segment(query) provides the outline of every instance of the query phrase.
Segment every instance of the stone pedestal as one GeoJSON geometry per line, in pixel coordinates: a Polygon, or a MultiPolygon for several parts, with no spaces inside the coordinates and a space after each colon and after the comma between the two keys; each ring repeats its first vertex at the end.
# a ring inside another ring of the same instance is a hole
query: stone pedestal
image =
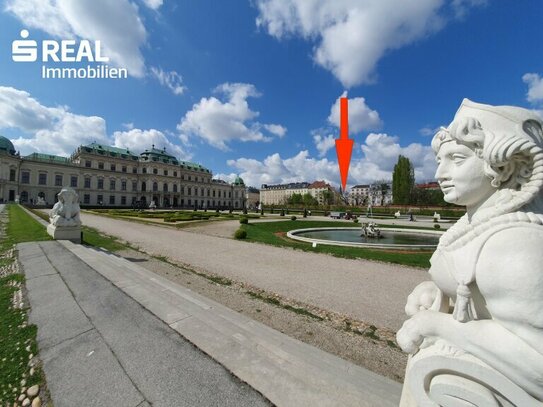
{"type": "Polygon", "coordinates": [[[49,224],[47,228],[47,233],[51,236],[56,240],[69,240],[75,243],[81,243],[81,226],[73,226],[69,227],[65,226],[56,226],[49,224]]]}

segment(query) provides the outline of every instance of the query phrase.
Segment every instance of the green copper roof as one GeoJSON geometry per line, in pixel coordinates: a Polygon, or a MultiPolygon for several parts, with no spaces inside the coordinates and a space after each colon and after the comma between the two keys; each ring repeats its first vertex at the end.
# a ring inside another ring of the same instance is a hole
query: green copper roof
{"type": "Polygon", "coordinates": [[[24,157],[26,159],[36,160],[50,162],[62,164],[71,164],[71,160],[69,158],[58,156],[40,153],[33,153],[24,157]]]}
{"type": "Polygon", "coordinates": [[[120,148],[101,144],[94,142],[88,145],[84,146],[82,148],[93,150],[97,152],[102,154],[106,154],[112,156],[120,156],[121,158],[125,158],[123,156],[127,156],[126,158],[137,158],[137,155],[131,152],[127,149],[120,148]]]}
{"type": "Polygon", "coordinates": [[[234,181],[234,185],[245,185],[245,184],[242,178],[238,176],[237,176],[234,181]]]}
{"type": "Polygon", "coordinates": [[[189,169],[192,169],[197,171],[210,172],[208,169],[199,164],[191,162],[185,161],[180,161],[180,164],[183,168],[183,166],[189,169]]]}
{"type": "Polygon", "coordinates": [[[1,151],[5,151],[12,155],[16,153],[15,149],[11,141],[5,137],[1,136],[0,137],[0,149],[1,151]]]}

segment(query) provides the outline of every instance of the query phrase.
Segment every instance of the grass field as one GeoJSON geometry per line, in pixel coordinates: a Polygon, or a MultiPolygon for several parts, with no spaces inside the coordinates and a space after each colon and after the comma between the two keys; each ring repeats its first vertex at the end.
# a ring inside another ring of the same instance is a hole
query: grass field
{"type": "MultiPolygon", "coordinates": [[[[27,387],[37,384],[41,385],[44,380],[39,368],[34,374],[30,375],[29,359],[31,354],[37,354],[36,336],[37,332],[36,326],[27,324],[27,308],[15,307],[13,303],[14,294],[21,289],[25,277],[21,274],[9,274],[0,279],[0,405],[12,405],[19,396],[23,387],[27,387]],[[22,380],[26,381],[25,386],[20,385],[22,380]]],[[[23,242],[50,240],[43,226],[33,219],[20,207],[16,205],[9,205],[7,208],[9,219],[5,234],[1,236],[0,251],[2,262],[1,266],[8,267],[15,259],[11,250],[15,244],[23,242]]]]}
{"type": "Polygon", "coordinates": [[[319,245],[314,249],[310,243],[296,242],[286,238],[286,232],[296,229],[323,227],[356,227],[360,228],[360,224],[352,223],[343,223],[324,221],[293,221],[288,220],[284,221],[256,223],[250,223],[240,227],[247,232],[247,241],[258,242],[283,247],[289,247],[306,251],[313,252],[330,254],[339,257],[357,259],[366,259],[423,268],[427,268],[430,266],[429,262],[432,252],[421,252],[383,250],[348,247],[319,245]]]}

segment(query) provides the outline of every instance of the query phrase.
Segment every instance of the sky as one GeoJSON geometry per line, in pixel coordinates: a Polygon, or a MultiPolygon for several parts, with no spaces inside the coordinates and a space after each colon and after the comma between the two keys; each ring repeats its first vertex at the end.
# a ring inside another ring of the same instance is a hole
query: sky
{"type": "Polygon", "coordinates": [[[543,2],[536,0],[210,0],[2,0],[0,8],[0,134],[10,138],[21,155],[39,152],[69,157],[78,146],[96,142],[140,152],[154,145],[181,159],[196,162],[211,170],[216,178],[231,181],[239,174],[248,186],[303,181],[324,180],[336,186],[341,184],[334,141],[339,135],[339,97],[349,97],[349,136],[355,140],[348,181],[348,186],[390,179],[399,154],[409,157],[414,166],[417,183],[433,180],[436,165],[430,142],[435,130],[450,123],[463,98],[495,105],[515,105],[543,112],[543,2]],[[104,64],[83,57],[81,62],[42,60],[41,47],[48,40],[70,41],[65,57],[84,43],[99,41],[101,55],[110,59],[104,64]],[[126,79],[42,78],[42,68],[82,68],[100,66],[126,69],[126,79]],[[36,41],[39,60],[32,62],[13,61],[12,42],[23,39],[36,41]]]}

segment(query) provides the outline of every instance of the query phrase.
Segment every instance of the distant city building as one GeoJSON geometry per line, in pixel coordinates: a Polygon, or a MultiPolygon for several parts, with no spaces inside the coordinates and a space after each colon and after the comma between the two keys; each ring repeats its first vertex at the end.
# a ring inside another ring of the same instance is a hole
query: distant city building
{"type": "Polygon", "coordinates": [[[326,191],[333,191],[332,187],[324,181],[316,181],[312,183],[304,182],[272,185],[262,184],[260,191],[260,202],[264,205],[283,205],[287,203],[289,198],[294,194],[301,194],[299,195],[311,194],[321,205],[325,203],[326,191]]]}
{"type": "Polygon", "coordinates": [[[415,188],[430,190],[439,190],[440,188],[439,183],[437,182],[427,182],[429,183],[416,184],[415,188]]]}
{"type": "Polygon", "coordinates": [[[260,202],[260,191],[256,188],[252,187],[248,187],[246,191],[246,204],[247,208],[252,209],[257,209],[260,202]]]}
{"type": "Polygon", "coordinates": [[[392,187],[392,183],[376,183],[372,184],[364,184],[352,186],[348,199],[350,205],[357,206],[366,206],[370,204],[373,206],[383,206],[392,204],[393,196],[392,187]]]}
{"type": "Polygon", "coordinates": [[[128,150],[94,143],[79,147],[70,158],[38,153],[33,153],[23,157],[17,154],[10,140],[0,135],[0,199],[4,202],[18,200],[22,203],[54,203],[57,199],[56,194],[64,187],[71,187],[78,192],[81,205],[123,206],[130,207],[136,202],[141,202],[147,206],[153,201],[160,207],[213,208],[244,208],[247,189],[242,179],[238,177],[233,184],[213,179],[211,171],[198,164],[179,160],[162,149],[151,148],[138,155],[128,150]]]}

